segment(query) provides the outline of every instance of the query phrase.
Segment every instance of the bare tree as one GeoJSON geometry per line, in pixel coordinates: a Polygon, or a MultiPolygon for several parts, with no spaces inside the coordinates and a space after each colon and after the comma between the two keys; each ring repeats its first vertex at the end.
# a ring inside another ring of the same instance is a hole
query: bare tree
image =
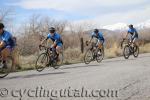
{"type": "Polygon", "coordinates": [[[45,37],[46,37],[48,32],[48,28],[52,26],[55,27],[58,32],[63,33],[64,30],[66,26],[66,21],[57,21],[49,17],[43,17],[39,15],[35,15],[35,14],[31,16],[28,21],[26,21],[25,25],[21,27],[23,28],[21,34],[24,34],[24,36],[23,36],[18,40],[20,41],[19,44],[23,55],[28,55],[33,54],[38,51],[38,45],[39,45],[41,40],[45,37]]]}
{"type": "Polygon", "coordinates": [[[68,23],[67,21],[57,21],[55,26],[57,31],[61,34],[63,33],[68,23]]]}
{"type": "Polygon", "coordinates": [[[12,20],[15,14],[14,9],[10,8],[0,8],[0,22],[3,22],[7,24],[11,22],[12,22],[12,20]]]}

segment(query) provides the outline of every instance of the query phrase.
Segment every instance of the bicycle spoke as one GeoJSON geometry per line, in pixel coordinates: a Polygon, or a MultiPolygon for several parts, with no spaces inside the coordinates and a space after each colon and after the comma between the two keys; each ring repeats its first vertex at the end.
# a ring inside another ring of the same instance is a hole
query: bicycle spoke
{"type": "Polygon", "coordinates": [[[123,54],[125,59],[128,59],[130,55],[130,49],[128,45],[127,44],[124,48],[123,54]]]}
{"type": "Polygon", "coordinates": [[[99,49],[98,48],[97,53],[96,59],[99,64],[103,59],[104,57],[104,53],[103,50],[99,49]]]}
{"type": "Polygon", "coordinates": [[[3,78],[7,76],[11,70],[12,68],[12,62],[13,64],[12,59],[11,57],[8,57],[6,62],[5,63],[4,65],[1,61],[0,63],[1,67],[0,65],[0,78],[3,78]]]}
{"type": "Polygon", "coordinates": [[[37,71],[39,71],[39,72],[43,70],[47,65],[48,67],[48,58],[46,53],[41,53],[43,54],[39,55],[38,59],[37,59],[35,67],[36,67],[37,71]]]}
{"type": "Polygon", "coordinates": [[[89,64],[92,60],[93,56],[93,52],[89,49],[85,54],[84,59],[85,64],[89,64]]]}
{"type": "Polygon", "coordinates": [[[138,46],[134,46],[133,50],[134,52],[133,53],[134,57],[138,57],[139,53],[139,47],[138,46]]]}

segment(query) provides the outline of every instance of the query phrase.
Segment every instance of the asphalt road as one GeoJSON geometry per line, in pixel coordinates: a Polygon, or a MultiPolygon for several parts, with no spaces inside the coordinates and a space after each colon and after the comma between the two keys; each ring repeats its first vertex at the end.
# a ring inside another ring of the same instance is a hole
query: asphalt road
{"type": "Polygon", "coordinates": [[[126,60],[122,57],[104,60],[100,63],[99,64],[95,62],[88,64],[90,65],[86,65],[83,63],[63,66],[59,69],[56,70],[52,68],[45,69],[45,70],[41,72],[37,72],[36,70],[21,72],[13,73],[9,74],[6,78],[0,79],[0,100],[150,100],[150,54],[142,54],[137,58],[135,58],[131,56],[128,60],[126,60]]]}

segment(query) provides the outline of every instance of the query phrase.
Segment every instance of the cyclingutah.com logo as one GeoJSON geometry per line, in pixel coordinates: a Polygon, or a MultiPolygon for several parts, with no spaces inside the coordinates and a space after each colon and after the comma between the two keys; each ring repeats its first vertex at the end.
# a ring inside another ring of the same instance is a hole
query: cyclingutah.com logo
{"type": "Polygon", "coordinates": [[[15,99],[16,100],[16,99],[21,100],[26,100],[32,98],[37,98],[41,99],[46,98],[50,98],[50,100],[52,100],[64,98],[117,98],[118,96],[118,90],[104,89],[88,89],[84,87],[80,88],[80,89],[69,87],[62,89],[52,89],[44,88],[41,86],[39,87],[38,85],[38,87],[30,89],[29,88],[27,89],[11,89],[9,90],[5,88],[1,88],[0,91],[0,98],[12,98],[11,100],[15,99]]]}

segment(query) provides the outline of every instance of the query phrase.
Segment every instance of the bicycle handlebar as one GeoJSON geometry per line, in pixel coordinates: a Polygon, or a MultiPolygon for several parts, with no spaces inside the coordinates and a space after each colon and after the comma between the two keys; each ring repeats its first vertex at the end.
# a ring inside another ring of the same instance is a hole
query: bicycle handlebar
{"type": "Polygon", "coordinates": [[[43,45],[39,45],[40,52],[42,49],[41,50],[42,46],[45,50],[50,49],[48,50],[53,51],[53,48],[48,47],[43,45]]]}
{"type": "Polygon", "coordinates": [[[86,46],[90,45],[89,44],[88,40],[87,42],[86,40],[86,46]]]}
{"type": "Polygon", "coordinates": [[[39,45],[39,49],[42,50],[42,46],[45,50],[49,47],[47,47],[43,45],[39,45]]]}
{"type": "Polygon", "coordinates": [[[123,46],[123,43],[126,42],[128,43],[129,41],[129,39],[125,38],[123,38],[120,44],[122,50],[123,46]]]}

